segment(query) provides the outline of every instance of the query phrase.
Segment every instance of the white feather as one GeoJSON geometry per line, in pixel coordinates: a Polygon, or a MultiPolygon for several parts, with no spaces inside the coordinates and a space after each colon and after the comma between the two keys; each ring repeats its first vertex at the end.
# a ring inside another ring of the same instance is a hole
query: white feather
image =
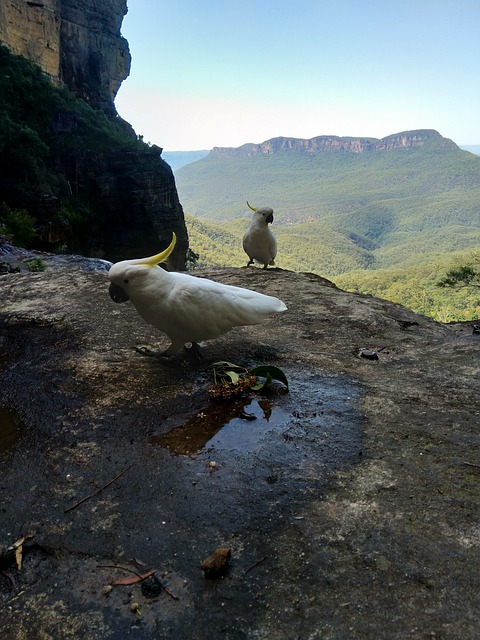
{"type": "Polygon", "coordinates": [[[175,272],[168,272],[157,266],[152,267],[139,264],[139,260],[119,262],[113,265],[109,272],[110,281],[123,289],[143,319],[167,335],[172,343],[165,354],[169,355],[176,352],[186,343],[191,342],[195,343],[215,338],[238,326],[258,324],[272,313],[285,311],[287,307],[281,300],[248,289],[226,285],[211,280],[175,272]]]}
{"type": "Polygon", "coordinates": [[[273,220],[273,210],[267,206],[256,210],[253,215],[250,223],[243,237],[243,248],[249,259],[248,266],[254,262],[262,263],[265,269],[270,265],[275,265],[274,261],[277,254],[277,243],[275,237],[269,227],[269,220],[273,220]]]}

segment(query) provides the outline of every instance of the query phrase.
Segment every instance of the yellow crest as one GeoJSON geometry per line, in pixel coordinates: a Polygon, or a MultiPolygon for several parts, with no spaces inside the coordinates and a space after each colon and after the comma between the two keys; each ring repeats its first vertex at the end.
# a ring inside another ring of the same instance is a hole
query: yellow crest
{"type": "Polygon", "coordinates": [[[153,256],[139,260],[138,263],[144,266],[153,267],[163,262],[165,262],[172,252],[175,246],[176,242],[176,236],[175,232],[172,232],[172,240],[169,246],[162,252],[153,256]]]}

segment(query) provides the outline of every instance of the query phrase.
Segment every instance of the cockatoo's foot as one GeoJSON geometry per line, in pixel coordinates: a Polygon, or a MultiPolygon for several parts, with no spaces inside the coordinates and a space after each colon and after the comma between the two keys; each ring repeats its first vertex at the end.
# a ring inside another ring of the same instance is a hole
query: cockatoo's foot
{"type": "Polygon", "coordinates": [[[184,345],[184,350],[187,355],[194,360],[199,363],[203,363],[205,360],[201,347],[198,343],[192,342],[193,343],[188,343],[184,345]]]}
{"type": "Polygon", "coordinates": [[[154,357],[158,358],[167,359],[171,358],[175,353],[167,353],[168,349],[163,351],[157,350],[152,349],[145,345],[135,346],[134,349],[139,353],[146,356],[150,357],[154,357]]]}
{"type": "Polygon", "coordinates": [[[254,260],[249,260],[249,261],[246,266],[248,267],[253,264],[254,264],[254,260]]]}

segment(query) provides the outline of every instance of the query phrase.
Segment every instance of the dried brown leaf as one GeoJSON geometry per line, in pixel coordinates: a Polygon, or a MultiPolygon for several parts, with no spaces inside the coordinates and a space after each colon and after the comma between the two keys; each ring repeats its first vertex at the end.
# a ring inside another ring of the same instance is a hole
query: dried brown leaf
{"type": "Polygon", "coordinates": [[[23,550],[23,546],[19,545],[15,550],[15,555],[18,571],[21,571],[22,563],[23,550]]]}

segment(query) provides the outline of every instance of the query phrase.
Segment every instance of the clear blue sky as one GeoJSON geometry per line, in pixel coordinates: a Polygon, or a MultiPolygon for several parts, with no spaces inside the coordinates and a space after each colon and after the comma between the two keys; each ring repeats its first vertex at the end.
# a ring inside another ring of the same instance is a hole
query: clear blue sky
{"type": "Polygon", "coordinates": [[[117,110],[144,139],[169,151],[210,149],[216,146],[239,146],[248,142],[258,143],[276,136],[307,138],[322,135],[382,137],[405,130],[431,128],[460,145],[480,143],[480,0],[222,0],[128,0],[129,11],[122,24],[122,34],[128,40],[132,57],[131,73],[120,89],[116,101],[117,110]]]}

